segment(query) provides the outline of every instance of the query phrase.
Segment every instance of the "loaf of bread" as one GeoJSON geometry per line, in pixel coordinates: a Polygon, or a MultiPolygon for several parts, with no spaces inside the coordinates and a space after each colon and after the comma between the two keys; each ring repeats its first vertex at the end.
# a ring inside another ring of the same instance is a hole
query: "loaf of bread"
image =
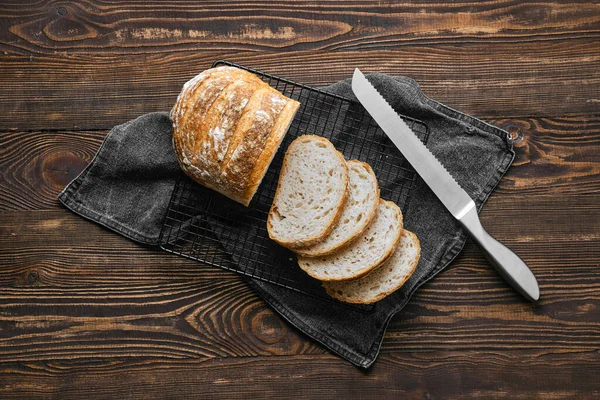
{"type": "Polygon", "coordinates": [[[182,170],[195,181],[224,195],[246,206],[250,203],[285,135],[299,106],[299,102],[286,97],[251,73],[234,67],[222,66],[204,71],[185,84],[170,114],[173,127],[173,145],[182,170]]]}
{"type": "Polygon", "coordinates": [[[339,218],[348,192],[348,168],[344,158],[327,139],[313,135],[303,135],[294,140],[287,149],[281,170],[277,189],[267,221],[268,233],[271,239],[284,246],[292,249],[316,244],[329,235],[339,218]]]}

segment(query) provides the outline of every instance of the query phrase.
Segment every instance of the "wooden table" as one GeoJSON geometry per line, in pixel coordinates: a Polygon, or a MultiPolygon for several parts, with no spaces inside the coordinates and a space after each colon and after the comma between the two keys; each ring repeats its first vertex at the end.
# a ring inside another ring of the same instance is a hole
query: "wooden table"
{"type": "Polygon", "coordinates": [[[534,3],[514,1],[420,2],[318,1],[209,2],[191,1],[8,1],[0,4],[0,398],[283,398],[383,398],[599,398],[600,382],[600,6],[597,1],[534,3]],[[540,280],[542,298],[536,305],[524,301],[497,276],[471,242],[448,269],[422,288],[389,326],[378,362],[368,371],[357,369],[304,336],[278,316],[234,274],[199,264],[131,242],[60,207],[55,195],[89,163],[109,128],[141,114],[170,108],[183,83],[217,59],[227,59],[311,85],[326,85],[350,76],[354,68],[414,77],[428,96],[510,131],[517,137],[516,160],[483,210],[482,221],[492,234],[524,257],[540,280]]]}

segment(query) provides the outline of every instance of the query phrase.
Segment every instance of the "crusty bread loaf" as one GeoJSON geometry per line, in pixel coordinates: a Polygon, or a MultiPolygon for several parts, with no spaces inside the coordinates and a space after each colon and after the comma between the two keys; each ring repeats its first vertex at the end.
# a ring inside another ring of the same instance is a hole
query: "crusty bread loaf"
{"type": "Polygon", "coordinates": [[[185,84],[170,114],[173,126],[173,145],[183,171],[197,182],[247,206],[258,188],[299,106],[297,101],[287,98],[251,73],[234,67],[223,66],[204,71],[185,84]]]}
{"type": "Polygon", "coordinates": [[[267,222],[269,237],[284,247],[293,248],[312,245],[324,239],[331,231],[339,218],[348,190],[348,169],[344,158],[327,139],[312,135],[303,135],[294,140],[287,149],[281,170],[277,188],[267,222]]]}
{"type": "Polygon", "coordinates": [[[325,282],[323,285],[329,295],[341,301],[358,304],[370,304],[380,300],[397,290],[407,281],[414,272],[418,263],[420,256],[420,244],[418,239],[415,234],[404,229],[399,244],[391,257],[380,266],[365,276],[360,278],[346,281],[332,282],[325,282]]]}
{"type": "Polygon", "coordinates": [[[303,248],[299,248],[294,251],[299,254],[305,257],[316,257],[331,254],[348,244],[354,239],[364,232],[364,231],[375,216],[379,201],[379,189],[377,179],[370,166],[366,163],[356,160],[352,160],[347,162],[349,173],[349,187],[348,195],[344,204],[340,218],[330,234],[322,241],[312,246],[303,248]]]}
{"type": "Polygon", "coordinates": [[[339,281],[353,279],[363,276],[383,263],[395,250],[400,238],[402,230],[402,215],[399,207],[392,202],[380,199],[375,218],[363,233],[346,247],[331,255],[313,258],[298,256],[298,265],[312,277],[324,281],[339,281]]]}

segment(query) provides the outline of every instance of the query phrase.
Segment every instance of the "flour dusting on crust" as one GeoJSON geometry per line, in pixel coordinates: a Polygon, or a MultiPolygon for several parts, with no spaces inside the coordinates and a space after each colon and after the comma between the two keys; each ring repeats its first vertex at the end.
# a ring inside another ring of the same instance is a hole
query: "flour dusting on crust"
{"type": "Polygon", "coordinates": [[[217,191],[245,205],[249,203],[265,173],[299,105],[296,101],[286,97],[251,73],[234,67],[223,66],[204,71],[185,83],[170,114],[173,126],[173,145],[181,166],[185,173],[199,183],[217,191]]]}

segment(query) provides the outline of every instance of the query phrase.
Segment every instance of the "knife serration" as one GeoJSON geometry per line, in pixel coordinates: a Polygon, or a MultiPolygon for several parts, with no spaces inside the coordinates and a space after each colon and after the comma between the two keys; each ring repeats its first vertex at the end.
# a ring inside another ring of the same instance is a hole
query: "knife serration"
{"type": "Polygon", "coordinates": [[[475,203],[466,192],[409,127],[392,107],[366,78],[358,68],[353,72],[352,87],[354,93],[364,107],[401,152],[407,160],[455,218],[460,220],[468,211],[475,207],[475,203]]]}

